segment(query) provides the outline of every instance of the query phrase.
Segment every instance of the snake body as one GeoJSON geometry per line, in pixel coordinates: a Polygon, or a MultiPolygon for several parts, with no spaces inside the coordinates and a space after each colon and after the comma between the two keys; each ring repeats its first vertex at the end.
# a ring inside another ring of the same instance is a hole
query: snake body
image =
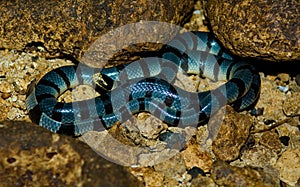
{"type": "Polygon", "coordinates": [[[127,65],[120,65],[115,67],[98,69],[83,65],[65,66],[54,69],[41,78],[37,84],[31,84],[28,89],[26,102],[31,120],[53,132],[79,135],[90,130],[102,130],[110,128],[118,121],[123,122],[136,113],[143,111],[149,112],[171,126],[181,126],[196,125],[201,123],[207,119],[223,105],[229,104],[239,111],[247,108],[257,101],[260,90],[260,78],[253,66],[245,62],[235,59],[225,51],[211,33],[197,32],[180,34],[157,52],[157,57],[143,58],[127,65]],[[68,103],[58,102],[57,98],[67,90],[82,84],[94,86],[93,76],[99,72],[105,79],[105,83],[110,82],[110,85],[100,84],[106,90],[99,96],[92,99],[68,103]],[[226,80],[225,84],[211,91],[199,92],[189,92],[172,85],[178,71],[182,71],[188,74],[195,74],[215,80],[226,80]]]}

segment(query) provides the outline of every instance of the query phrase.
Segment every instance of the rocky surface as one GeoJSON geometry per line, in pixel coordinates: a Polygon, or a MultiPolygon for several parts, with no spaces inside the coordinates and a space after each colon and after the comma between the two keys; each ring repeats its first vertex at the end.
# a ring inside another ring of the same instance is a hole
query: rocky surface
{"type": "Polygon", "coordinates": [[[278,160],[275,166],[277,168],[281,175],[281,179],[288,184],[292,186],[296,184],[296,182],[299,186],[299,182],[300,174],[299,176],[300,170],[300,156],[299,158],[300,153],[300,149],[299,148],[287,150],[285,152],[284,151],[278,160]]]}
{"type": "MultiPolygon", "coordinates": [[[[237,113],[230,107],[226,107],[226,114],[223,119],[219,129],[216,136],[213,141],[212,145],[212,149],[217,158],[223,161],[230,161],[235,160],[239,157],[240,153],[240,149],[244,146],[248,138],[251,126],[253,125],[252,118],[249,116],[237,113]]],[[[212,118],[218,118],[218,113],[217,115],[212,118]]],[[[211,130],[215,131],[215,127],[211,130]]]]}
{"type": "Polygon", "coordinates": [[[188,19],[191,14],[194,2],[190,0],[182,2],[173,0],[169,1],[131,1],[127,0],[123,1],[116,0],[96,1],[89,0],[87,1],[77,1],[73,0],[61,1],[56,0],[52,1],[43,0],[39,1],[30,0],[28,1],[21,0],[17,1],[2,1],[0,4],[0,25],[3,25],[0,29],[0,48],[17,50],[22,51],[26,50],[31,51],[36,50],[41,52],[48,57],[53,57],[65,54],[77,59],[80,59],[91,44],[102,35],[113,29],[130,23],[134,23],[141,20],[170,22],[175,24],[180,25],[188,19]]]}
{"type": "Polygon", "coordinates": [[[216,0],[212,0],[206,2],[206,12],[213,31],[226,48],[230,49],[233,54],[244,57],[254,57],[271,61],[287,61],[300,60],[300,24],[299,22],[300,16],[299,12],[300,8],[300,3],[296,0],[273,1],[265,0],[243,0],[239,1],[231,0],[220,1],[216,0]]]}
{"type": "MultiPolygon", "coordinates": [[[[240,114],[231,111],[221,110],[220,118],[210,120],[209,124],[197,128],[183,129],[168,127],[150,115],[142,113],[136,116],[138,121],[135,125],[131,123],[117,124],[108,132],[99,133],[91,132],[88,137],[75,138],[51,133],[31,123],[1,122],[0,151],[1,159],[0,172],[5,178],[1,178],[0,183],[19,184],[33,184],[33,182],[45,180],[49,182],[49,186],[86,186],[98,186],[103,183],[116,184],[123,181],[127,186],[136,181],[121,167],[104,160],[86,145],[77,139],[83,140],[87,143],[98,143],[99,147],[110,147],[113,151],[110,158],[122,158],[133,166],[125,168],[146,186],[209,186],[246,184],[260,186],[294,186],[299,185],[299,152],[300,142],[299,109],[298,104],[300,88],[297,84],[297,76],[286,69],[286,64],[277,63],[270,69],[260,69],[262,82],[261,95],[255,110],[245,111],[240,114]],[[159,135],[169,131],[183,135],[178,137],[180,145],[176,145],[173,140],[171,145],[159,140],[159,135]],[[129,147],[142,147],[146,148],[139,152],[131,152],[127,149],[121,149],[113,144],[114,140],[129,147]],[[213,122],[221,123],[224,117],[226,127],[214,128],[213,122]],[[230,160],[225,163],[219,159],[230,160]],[[106,136],[112,138],[105,140],[106,136]],[[238,136],[242,139],[234,139],[238,136]],[[222,158],[222,150],[225,156],[222,158]],[[76,184],[77,180],[82,182],[76,184]]],[[[56,59],[48,59],[38,56],[40,52],[34,54],[8,50],[0,50],[0,120],[29,121],[25,105],[25,94],[27,85],[34,79],[38,79],[53,68],[72,63],[68,60],[56,59]]],[[[194,76],[178,79],[178,85],[190,91],[209,90],[220,84],[194,76]]],[[[194,12],[193,18],[185,27],[191,30],[204,28],[202,11],[198,10],[194,12]]],[[[77,90],[83,92],[90,97],[95,93],[83,88],[77,90]]],[[[70,101],[73,97],[67,94],[60,99],[70,101]]],[[[201,8],[198,1],[195,8],[201,8]]],[[[299,69],[289,65],[290,69],[299,69]]],[[[94,148],[97,145],[88,144],[94,148]]]]}
{"type": "Polygon", "coordinates": [[[1,129],[0,130],[0,156],[1,160],[0,165],[0,185],[3,186],[87,186],[143,186],[141,182],[130,174],[125,168],[119,165],[109,162],[98,155],[88,146],[82,142],[71,137],[54,134],[34,124],[23,122],[10,122],[0,122],[1,129]]]}
{"type": "Polygon", "coordinates": [[[242,168],[231,166],[225,162],[219,161],[218,161],[213,164],[213,168],[211,173],[212,177],[217,184],[221,186],[230,186],[235,187],[244,186],[255,187],[253,186],[271,187],[278,186],[280,185],[280,181],[278,176],[278,172],[274,169],[264,168],[252,168],[247,166],[247,167],[242,168]]]}

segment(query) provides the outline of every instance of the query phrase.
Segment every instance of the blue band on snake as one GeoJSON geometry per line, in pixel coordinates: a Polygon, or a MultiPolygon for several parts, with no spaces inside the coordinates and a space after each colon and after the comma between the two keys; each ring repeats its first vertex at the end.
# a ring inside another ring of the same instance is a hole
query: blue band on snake
{"type": "Polygon", "coordinates": [[[92,130],[102,131],[111,127],[117,122],[123,122],[138,112],[149,112],[169,125],[183,127],[201,124],[225,104],[229,104],[238,111],[244,110],[254,105],[260,94],[260,79],[259,75],[252,65],[233,58],[219,43],[211,33],[200,32],[188,33],[178,35],[160,50],[155,57],[144,58],[126,65],[119,65],[114,67],[97,69],[82,64],[60,67],[49,72],[39,80],[37,84],[32,84],[28,87],[26,103],[31,120],[53,132],[79,135],[92,130]],[[202,92],[188,92],[173,85],[177,72],[203,76],[213,80],[223,80],[228,82],[213,90],[202,92]],[[102,89],[101,95],[91,99],[68,103],[58,102],[57,98],[67,90],[83,84],[102,89]],[[99,72],[103,79],[96,84],[92,77],[99,72]]]}

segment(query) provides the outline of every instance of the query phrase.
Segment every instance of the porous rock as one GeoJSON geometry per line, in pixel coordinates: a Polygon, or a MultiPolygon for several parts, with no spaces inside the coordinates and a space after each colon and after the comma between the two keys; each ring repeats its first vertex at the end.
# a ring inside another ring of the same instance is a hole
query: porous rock
{"type": "Polygon", "coordinates": [[[168,22],[180,25],[188,19],[193,7],[194,1],[190,0],[181,2],[175,0],[165,1],[144,1],[115,0],[97,1],[77,1],[73,0],[59,1],[55,0],[51,1],[44,0],[38,1],[31,0],[27,1],[23,0],[14,1],[10,0],[0,2],[0,26],[0,48],[23,50],[37,50],[37,46],[44,47],[46,56],[53,57],[63,54],[67,54],[79,59],[92,43],[100,36],[117,27],[142,20],[168,22]]]}
{"type": "Polygon", "coordinates": [[[283,149],[283,145],[279,140],[279,135],[274,132],[268,131],[263,133],[260,140],[260,144],[263,145],[279,154],[282,150],[283,149]]]}
{"type": "Polygon", "coordinates": [[[206,13],[214,33],[226,48],[230,49],[233,54],[244,57],[254,57],[271,61],[287,61],[300,60],[300,25],[299,21],[300,17],[300,2],[296,0],[273,1],[269,0],[242,0],[238,1],[232,0],[226,0],[222,1],[216,0],[212,0],[206,2],[206,13]]]}
{"type": "Polygon", "coordinates": [[[213,167],[211,173],[211,175],[216,184],[222,186],[230,186],[234,187],[243,186],[249,186],[253,187],[257,186],[268,187],[279,186],[279,182],[280,182],[278,173],[275,169],[263,168],[253,168],[248,166],[241,168],[229,165],[228,163],[221,161],[217,161],[213,163],[213,167]]]}
{"type": "Polygon", "coordinates": [[[122,166],[109,162],[101,157],[85,144],[73,138],[62,135],[54,134],[47,130],[34,124],[23,122],[0,122],[0,127],[2,127],[0,131],[0,185],[3,186],[142,186],[140,182],[135,178],[122,166]]]}
{"type": "Polygon", "coordinates": [[[284,152],[278,160],[275,166],[279,171],[281,180],[292,186],[296,185],[297,181],[299,181],[300,175],[300,149],[298,148],[294,149],[290,149],[284,152]]]}
{"type": "MultiPolygon", "coordinates": [[[[250,128],[252,125],[252,120],[250,116],[244,114],[240,114],[232,109],[230,106],[226,106],[226,114],[220,125],[209,125],[210,133],[214,131],[216,135],[213,141],[212,146],[213,151],[217,157],[221,160],[226,161],[231,161],[237,159],[240,153],[240,150],[245,143],[248,138],[250,132],[250,128]]],[[[213,120],[220,117],[218,114],[223,111],[219,111],[212,119],[213,120]]]]}

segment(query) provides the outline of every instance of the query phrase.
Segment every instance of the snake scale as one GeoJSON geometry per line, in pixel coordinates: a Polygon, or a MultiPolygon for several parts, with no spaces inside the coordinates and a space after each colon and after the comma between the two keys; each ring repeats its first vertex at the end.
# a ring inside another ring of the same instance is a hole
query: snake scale
{"type": "Polygon", "coordinates": [[[80,135],[91,130],[103,130],[112,127],[117,121],[124,122],[134,114],[142,111],[149,112],[169,125],[184,127],[190,125],[198,125],[202,123],[225,104],[229,104],[239,111],[246,109],[254,105],[260,94],[260,78],[258,73],[252,65],[234,58],[221,46],[211,33],[199,32],[188,32],[178,35],[160,50],[158,51],[156,56],[144,58],[126,65],[119,65],[114,67],[98,69],[89,67],[84,64],[59,67],[49,72],[41,78],[37,84],[33,83],[28,87],[26,103],[31,120],[53,132],[80,135]],[[200,75],[213,80],[223,80],[227,82],[213,90],[201,92],[188,92],[173,85],[177,72],[200,75]],[[66,103],[58,102],[57,98],[67,90],[83,84],[90,85],[104,90],[101,95],[91,99],[66,103]],[[99,72],[102,78],[97,85],[92,77],[99,72]]]}

